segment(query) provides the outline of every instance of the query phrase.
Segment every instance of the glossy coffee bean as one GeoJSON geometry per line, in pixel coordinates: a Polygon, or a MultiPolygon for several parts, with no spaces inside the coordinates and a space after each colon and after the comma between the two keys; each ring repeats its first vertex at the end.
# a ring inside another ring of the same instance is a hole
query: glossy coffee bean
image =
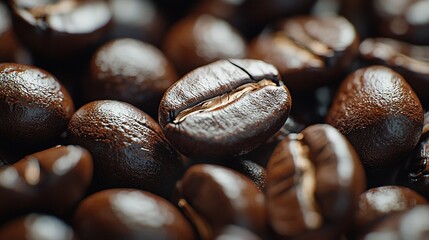
{"type": "Polygon", "coordinates": [[[397,39],[416,44],[429,45],[429,20],[426,13],[429,9],[429,2],[425,0],[403,0],[399,1],[393,0],[374,0],[372,3],[374,18],[374,22],[378,35],[381,36],[397,39]]]}
{"type": "Polygon", "coordinates": [[[264,142],[282,127],[288,116],[291,106],[291,98],[287,89],[281,81],[277,71],[273,66],[258,60],[222,60],[199,68],[186,75],[169,88],[161,101],[159,111],[159,122],[166,136],[179,151],[192,158],[211,158],[245,154],[264,142]]]}
{"type": "Polygon", "coordinates": [[[249,57],[263,60],[276,66],[281,74],[286,85],[292,91],[307,91],[337,80],[344,73],[356,56],[358,51],[358,37],[353,25],[344,18],[336,16],[297,16],[285,20],[280,23],[277,30],[270,32],[264,32],[257,38],[252,41],[249,48],[249,57]]]}
{"type": "Polygon", "coordinates": [[[164,195],[169,195],[182,171],[183,166],[177,153],[164,138],[158,124],[148,115],[130,104],[111,100],[104,100],[89,103],[80,108],[73,116],[69,124],[70,141],[74,144],[81,145],[90,151],[94,159],[94,179],[96,188],[127,187],[134,187],[164,195]]]}
{"type": "Polygon", "coordinates": [[[67,124],[74,112],[74,107],[73,102],[68,92],[58,80],[51,74],[41,69],[26,65],[8,63],[0,64],[0,141],[15,142],[22,143],[26,145],[34,145],[51,140],[59,136],[66,128],[67,124]]]}
{"type": "Polygon", "coordinates": [[[55,217],[47,215],[35,214],[30,214],[23,217],[14,220],[6,224],[0,228],[0,239],[29,240],[74,240],[78,239],[72,228],[64,223],[63,221],[55,217]]]}
{"type": "Polygon", "coordinates": [[[125,39],[117,39],[105,44],[96,52],[91,61],[90,74],[90,78],[87,84],[86,94],[88,99],[97,100],[112,99],[127,102],[139,108],[153,116],[157,116],[159,103],[164,93],[177,79],[175,71],[162,52],[152,45],[136,40],[127,38],[125,39]]]}
{"type": "Polygon", "coordinates": [[[190,240],[195,239],[194,234],[190,225],[183,216],[180,211],[164,199],[151,193],[132,189],[109,189],[91,195],[82,201],[75,213],[74,220],[74,226],[78,234],[83,240],[102,239],[161,239],[190,240]]]}
{"type": "Polygon", "coordinates": [[[0,207],[0,218],[3,219],[12,215],[34,211],[39,211],[58,214],[67,214],[84,195],[92,179],[93,169],[93,164],[91,156],[88,151],[78,146],[73,146],[59,146],[35,153],[24,158],[12,165],[0,169],[0,196],[2,196],[0,207]]]}
{"type": "Polygon", "coordinates": [[[360,44],[360,54],[365,60],[373,63],[385,65],[393,69],[402,75],[419,97],[422,100],[429,100],[429,92],[425,90],[429,87],[429,46],[420,46],[408,44],[408,43],[386,38],[371,38],[364,41],[360,44]]]}
{"type": "Polygon", "coordinates": [[[429,225],[427,220],[429,217],[429,205],[421,205],[412,208],[406,211],[401,212],[389,215],[384,219],[378,223],[373,226],[363,235],[361,239],[368,240],[386,239],[393,240],[418,240],[429,239],[429,225]]]}
{"type": "Polygon", "coordinates": [[[382,187],[372,188],[361,194],[356,214],[354,218],[354,231],[365,231],[365,229],[373,224],[377,221],[391,213],[403,211],[412,208],[417,205],[428,203],[426,199],[412,190],[404,187],[396,186],[384,186],[382,187]]]}
{"type": "Polygon", "coordinates": [[[373,66],[360,69],[349,75],[343,82],[334,99],[326,119],[327,123],[335,127],[346,136],[357,151],[364,165],[369,169],[381,169],[397,164],[398,160],[415,147],[421,134],[423,123],[423,109],[417,96],[402,76],[389,68],[381,66],[373,66]]]}
{"type": "Polygon", "coordinates": [[[246,44],[244,40],[240,35],[229,23],[210,15],[199,15],[187,17],[173,25],[168,32],[165,38],[164,47],[164,52],[171,60],[180,74],[184,74],[196,68],[213,62],[220,59],[237,58],[242,58],[246,56],[246,44]]]}
{"type": "Polygon", "coordinates": [[[107,32],[109,24],[112,18],[112,14],[107,2],[102,0],[59,0],[47,1],[41,0],[33,1],[11,0],[11,6],[13,11],[14,27],[16,33],[22,43],[37,55],[46,58],[59,59],[80,53],[101,39],[107,32]]]}
{"type": "Polygon", "coordinates": [[[179,185],[179,190],[182,196],[178,204],[194,224],[199,232],[201,239],[212,239],[221,232],[223,228],[229,225],[236,225],[244,228],[262,237],[267,230],[266,214],[264,196],[257,188],[251,180],[235,171],[221,166],[206,164],[199,164],[191,167],[187,170],[179,185]]]}
{"type": "Polygon", "coordinates": [[[305,239],[337,239],[347,228],[356,207],[359,195],[365,188],[365,178],[363,168],[355,151],[344,136],[331,126],[324,124],[309,126],[299,134],[291,134],[277,146],[267,166],[266,199],[270,224],[277,236],[282,239],[294,238],[305,239]]]}

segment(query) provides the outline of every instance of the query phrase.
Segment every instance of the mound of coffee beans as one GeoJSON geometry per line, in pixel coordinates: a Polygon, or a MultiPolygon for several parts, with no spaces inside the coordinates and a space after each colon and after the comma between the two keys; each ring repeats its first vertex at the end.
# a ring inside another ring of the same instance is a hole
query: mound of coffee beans
{"type": "Polygon", "coordinates": [[[428,239],[429,193],[429,0],[157,0],[0,0],[0,239],[75,240],[111,239],[208,240],[242,239],[249,240],[288,239],[355,240],[391,239],[406,240],[428,239]]]}

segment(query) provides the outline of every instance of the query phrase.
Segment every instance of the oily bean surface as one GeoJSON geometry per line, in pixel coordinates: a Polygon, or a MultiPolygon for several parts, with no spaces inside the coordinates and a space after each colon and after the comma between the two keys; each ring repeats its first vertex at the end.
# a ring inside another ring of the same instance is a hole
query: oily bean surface
{"type": "Polygon", "coordinates": [[[355,151],[346,138],[333,127],[325,124],[308,126],[299,134],[291,134],[278,144],[268,163],[267,170],[266,195],[267,208],[270,224],[276,235],[282,238],[289,238],[298,237],[304,239],[336,239],[348,226],[348,219],[352,217],[357,204],[359,194],[365,190],[365,177],[363,168],[355,151]]]}
{"type": "Polygon", "coordinates": [[[66,130],[66,127],[74,112],[74,106],[73,101],[68,92],[60,82],[51,74],[39,68],[27,65],[8,63],[2,63],[0,67],[0,131],[1,141],[8,142],[10,141],[27,145],[37,145],[44,142],[52,140],[57,137],[66,130]]]}
{"type": "Polygon", "coordinates": [[[277,71],[272,65],[257,60],[241,59],[223,60],[198,68],[186,75],[169,88],[161,101],[159,111],[159,122],[166,136],[179,151],[191,158],[209,158],[242,155],[252,150],[265,141],[281,128],[288,116],[291,106],[291,97],[286,87],[282,84],[277,71]]]}
{"type": "Polygon", "coordinates": [[[69,124],[70,141],[74,144],[81,145],[90,151],[94,159],[94,188],[131,187],[142,189],[166,196],[172,191],[175,182],[179,177],[183,167],[178,154],[165,139],[159,126],[151,117],[137,108],[127,103],[111,100],[101,100],[88,103],[79,109],[73,116],[69,124]]]}
{"type": "Polygon", "coordinates": [[[383,66],[372,66],[360,69],[350,74],[343,82],[334,99],[326,119],[327,123],[335,127],[347,137],[358,153],[365,167],[372,169],[379,169],[397,164],[398,160],[415,147],[421,134],[423,125],[423,111],[422,106],[417,96],[403,77],[391,69],[383,66]]]}

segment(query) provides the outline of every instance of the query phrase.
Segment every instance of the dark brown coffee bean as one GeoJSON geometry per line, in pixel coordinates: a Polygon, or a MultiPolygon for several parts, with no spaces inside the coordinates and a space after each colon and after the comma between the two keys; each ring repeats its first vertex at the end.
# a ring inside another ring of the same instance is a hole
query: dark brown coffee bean
{"type": "Polygon", "coordinates": [[[87,150],[77,146],[58,146],[27,156],[11,166],[0,168],[0,196],[2,196],[0,207],[0,218],[4,218],[13,215],[35,211],[39,211],[60,214],[64,214],[71,210],[82,197],[86,191],[92,179],[93,165],[91,156],[87,150]]]}
{"type": "Polygon", "coordinates": [[[87,83],[86,96],[92,100],[99,100],[112,99],[127,102],[134,105],[156,118],[158,109],[159,103],[164,93],[177,79],[176,74],[171,64],[165,57],[161,51],[149,44],[137,40],[129,39],[116,39],[102,46],[95,54],[92,58],[90,72],[91,77],[87,83]]]}
{"type": "Polygon", "coordinates": [[[362,57],[366,60],[373,63],[386,65],[401,74],[417,94],[421,100],[429,100],[429,92],[426,90],[429,86],[429,46],[420,46],[408,44],[408,43],[386,38],[370,38],[362,42],[359,49],[362,57]]]}
{"type": "Polygon", "coordinates": [[[336,16],[299,16],[285,20],[279,24],[279,29],[272,32],[264,32],[258,38],[254,39],[249,48],[249,57],[263,60],[277,67],[287,87],[293,91],[297,90],[300,91],[314,89],[318,87],[337,80],[351,63],[357,54],[358,50],[358,37],[354,28],[345,18],[336,16]]]}
{"type": "Polygon", "coordinates": [[[393,38],[417,44],[429,45],[429,18],[427,18],[427,12],[429,9],[429,2],[425,0],[403,0],[399,1],[393,0],[372,0],[374,18],[374,22],[378,35],[381,36],[393,38]]]}
{"type": "Polygon", "coordinates": [[[34,53],[39,56],[47,58],[59,59],[73,55],[76,55],[101,39],[107,32],[109,24],[112,18],[112,14],[107,2],[102,0],[89,1],[75,0],[62,0],[44,1],[40,0],[27,2],[28,1],[11,0],[11,5],[13,10],[14,26],[15,31],[20,40],[27,47],[34,53]]]}
{"type": "Polygon", "coordinates": [[[195,158],[211,158],[245,154],[264,142],[282,127],[288,116],[291,106],[291,98],[287,89],[282,83],[275,67],[261,61],[244,59],[246,60],[222,60],[199,68],[186,75],[168,89],[160,103],[159,116],[159,122],[166,136],[177,149],[187,156],[195,158]]]}
{"type": "Polygon", "coordinates": [[[394,240],[418,240],[429,239],[429,225],[427,220],[429,217],[429,205],[420,205],[399,213],[391,214],[381,221],[373,226],[366,233],[362,234],[362,239],[369,240],[385,239],[394,240]]]}
{"type": "Polygon", "coordinates": [[[73,102],[68,92],[58,80],[49,73],[41,69],[32,66],[8,63],[0,64],[0,140],[17,142],[29,145],[34,145],[51,140],[59,136],[66,128],[67,124],[74,112],[74,107],[73,102]]]}
{"type": "Polygon", "coordinates": [[[335,127],[346,136],[357,151],[364,165],[370,169],[381,169],[397,164],[398,160],[414,148],[418,141],[422,131],[423,121],[423,110],[420,101],[414,92],[401,75],[397,73],[389,68],[381,66],[371,66],[371,67],[360,69],[349,75],[342,84],[334,99],[326,120],[330,124],[335,127]]]}
{"type": "Polygon", "coordinates": [[[270,224],[277,236],[283,239],[296,237],[300,239],[337,239],[346,229],[350,224],[350,220],[357,205],[359,194],[365,190],[365,177],[363,168],[355,151],[344,136],[331,126],[322,124],[309,126],[299,134],[291,134],[277,146],[267,166],[266,200],[270,224]]]}
{"type": "Polygon", "coordinates": [[[83,146],[90,151],[94,159],[94,177],[96,188],[127,187],[139,188],[166,196],[173,190],[175,182],[180,176],[183,166],[177,153],[164,138],[158,124],[148,115],[130,104],[111,100],[90,102],[80,108],[73,116],[69,124],[69,130],[72,143],[83,146]]]}
{"type": "Polygon", "coordinates": [[[171,60],[180,74],[184,74],[196,68],[213,62],[220,59],[237,58],[242,58],[246,56],[246,44],[244,40],[236,30],[226,22],[210,15],[199,15],[197,16],[190,16],[176,23],[172,27],[165,38],[164,47],[164,52],[171,60]]]}
{"type": "Polygon", "coordinates": [[[138,190],[128,189],[109,189],[94,194],[83,200],[76,211],[74,218],[74,226],[78,234],[83,240],[102,239],[151,239],[155,240],[168,239],[176,239],[191,240],[195,239],[194,234],[190,225],[179,211],[165,199],[150,193],[138,190]]]}
{"type": "Polygon", "coordinates": [[[361,231],[375,223],[377,221],[391,213],[401,211],[412,208],[416,205],[428,203],[425,198],[412,190],[404,187],[396,186],[385,186],[381,187],[370,189],[360,195],[358,207],[354,220],[354,231],[361,231]]]}
{"type": "Polygon", "coordinates": [[[47,215],[35,214],[30,214],[28,215],[14,220],[6,224],[0,228],[0,239],[19,240],[76,240],[78,239],[72,228],[59,219],[55,217],[47,215]]]}
{"type": "Polygon", "coordinates": [[[205,164],[200,164],[189,167],[179,185],[179,190],[183,197],[178,204],[195,225],[203,239],[212,239],[221,232],[224,227],[231,224],[243,227],[261,236],[265,234],[267,230],[266,214],[264,196],[257,188],[252,181],[235,171],[221,166],[205,164]],[[201,230],[206,223],[206,231],[201,230]]]}

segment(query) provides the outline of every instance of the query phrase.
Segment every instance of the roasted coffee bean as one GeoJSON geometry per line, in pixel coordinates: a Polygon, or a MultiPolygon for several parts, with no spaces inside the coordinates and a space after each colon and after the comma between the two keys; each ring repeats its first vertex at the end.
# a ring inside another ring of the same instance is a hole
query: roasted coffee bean
{"type": "Polygon", "coordinates": [[[164,93],[177,79],[175,71],[170,63],[165,57],[161,51],[149,44],[137,40],[129,39],[116,39],[102,46],[95,54],[92,58],[90,72],[91,77],[87,82],[86,94],[88,99],[95,100],[99,100],[112,99],[127,102],[141,109],[152,116],[156,117],[158,109],[159,103],[164,93]]]}
{"type": "Polygon", "coordinates": [[[0,239],[19,240],[74,240],[78,239],[72,228],[64,223],[63,221],[55,217],[47,215],[35,214],[30,214],[23,217],[14,220],[6,224],[0,228],[0,239]]]}
{"type": "Polygon", "coordinates": [[[374,18],[373,23],[376,28],[378,36],[389,37],[416,44],[429,45],[429,18],[426,17],[429,9],[429,2],[426,0],[403,0],[399,1],[393,0],[372,0],[374,18]]]}
{"type": "Polygon", "coordinates": [[[2,219],[22,213],[26,213],[34,211],[39,211],[57,214],[67,214],[83,196],[92,179],[93,168],[93,164],[91,156],[88,151],[79,146],[69,146],[60,146],[52,148],[27,156],[11,166],[0,168],[0,194],[1,198],[0,211],[0,219],[2,219]]]}
{"type": "Polygon", "coordinates": [[[121,38],[131,38],[146,41],[157,46],[161,45],[161,40],[166,30],[166,21],[163,16],[153,2],[148,0],[111,0],[110,3],[113,15],[113,22],[109,36],[109,37],[114,39],[121,38]]]}
{"type": "Polygon", "coordinates": [[[224,157],[244,154],[254,149],[265,141],[281,128],[288,116],[291,106],[291,98],[287,89],[282,83],[275,67],[258,60],[222,60],[196,69],[182,78],[169,88],[161,101],[159,111],[159,122],[166,136],[179,151],[192,158],[205,158],[224,157]]]}
{"type": "Polygon", "coordinates": [[[404,187],[396,186],[382,186],[384,187],[372,188],[361,194],[359,201],[358,208],[354,218],[354,231],[358,232],[363,231],[377,221],[391,213],[406,210],[420,204],[426,204],[428,203],[425,198],[412,190],[404,187]]]}
{"type": "Polygon", "coordinates": [[[34,53],[39,56],[58,60],[72,55],[76,55],[97,42],[107,33],[109,24],[112,18],[112,14],[107,2],[103,0],[81,1],[83,0],[56,0],[48,1],[42,0],[32,1],[10,0],[13,12],[14,28],[20,41],[34,53]]]}
{"type": "Polygon", "coordinates": [[[390,240],[418,240],[429,239],[429,225],[427,220],[429,217],[429,205],[420,205],[422,206],[417,206],[405,211],[389,215],[384,219],[378,223],[373,226],[369,230],[364,233],[360,239],[369,240],[389,239],[390,240]]]}
{"type": "Polygon", "coordinates": [[[264,196],[250,180],[236,171],[221,166],[206,164],[199,164],[191,167],[187,170],[179,185],[179,191],[183,198],[179,200],[179,205],[187,216],[195,225],[202,239],[211,239],[222,231],[224,227],[232,224],[245,228],[254,233],[261,236],[267,233],[267,226],[264,196]]]}
{"type": "Polygon", "coordinates": [[[58,80],[49,73],[41,69],[32,66],[8,63],[0,64],[0,141],[15,142],[21,143],[25,145],[36,145],[57,138],[60,134],[66,130],[67,124],[74,112],[74,104],[68,92],[58,80]]]}
{"type": "Polygon", "coordinates": [[[417,96],[402,76],[389,68],[381,66],[373,66],[360,69],[351,74],[345,79],[335,97],[326,119],[327,123],[335,127],[346,136],[357,151],[363,163],[367,169],[382,169],[397,164],[398,160],[414,148],[418,141],[422,131],[423,121],[423,109],[417,96]]]}
{"type": "Polygon", "coordinates": [[[74,226],[78,234],[83,240],[102,239],[151,239],[155,240],[160,239],[176,239],[191,240],[195,239],[191,226],[177,208],[172,205],[166,200],[151,193],[132,189],[109,189],[94,194],[83,200],[76,211],[74,218],[74,226]]]}
{"type": "Polygon", "coordinates": [[[418,46],[395,40],[386,38],[370,38],[372,39],[367,39],[361,43],[359,50],[362,57],[366,60],[373,63],[386,65],[401,74],[420,98],[420,100],[429,100],[429,92],[426,90],[429,86],[429,46],[418,46]]]}
{"type": "Polygon", "coordinates": [[[358,202],[358,198],[365,188],[365,178],[363,168],[355,151],[344,136],[331,126],[324,124],[309,126],[298,134],[291,134],[278,145],[268,163],[267,170],[266,195],[267,208],[270,224],[277,236],[282,239],[296,238],[303,239],[337,239],[347,228],[358,202]]]}
{"type": "Polygon", "coordinates": [[[171,28],[168,32],[164,44],[164,52],[171,60],[180,74],[184,74],[196,68],[213,62],[217,60],[231,58],[242,58],[246,56],[246,44],[244,40],[236,30],[226,22],[210,15],[199,15],[197,16],[190,16],[176,23],[171,28]]]}
{"type": "Polygon", "coordinates": [[[69,124],[70,141],[74,144],[80,145],[88,149],[94,157],[94,188],[129,187],[139,188],[166,196],[173,190],[175,182],[180,176],[183,166],[178,154],[165,139],[159,126],[151,117],[130,104],[111,100],[104,100],[89,103],[80,108],[73,116],[69,124]]]}
{"type": "Polygon", "coordinates": [[[264,32],[257,38],[253,40],[249,48],[249,57],[262,60],[272,64],[277,67],[287,87],[292,91],[307,91],[334,81],[338,81],[340,76],[344,73],[354,59],[358,52],[358,37],[354,28],[345,18],[337,16],[297,16],[282,21],[279,25],[279,29],[271,32],[264,32]]]}

